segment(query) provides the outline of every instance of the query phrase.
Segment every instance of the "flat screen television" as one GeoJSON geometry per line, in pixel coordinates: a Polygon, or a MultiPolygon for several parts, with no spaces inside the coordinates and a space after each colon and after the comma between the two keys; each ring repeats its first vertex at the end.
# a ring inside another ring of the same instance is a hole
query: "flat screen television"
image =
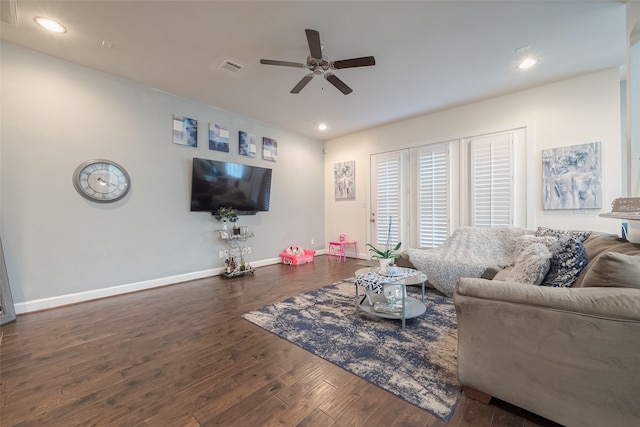
{"type": "Polygon", "coordinates": [[[238,214],[254,214],[259,211],[269,211],[272,171],[271,169],[228,162],[198,158],[193,158],[191,197],[191,211],[205,211],[213,213],[221,207],[231,207],[237,210],[238,214]]]}

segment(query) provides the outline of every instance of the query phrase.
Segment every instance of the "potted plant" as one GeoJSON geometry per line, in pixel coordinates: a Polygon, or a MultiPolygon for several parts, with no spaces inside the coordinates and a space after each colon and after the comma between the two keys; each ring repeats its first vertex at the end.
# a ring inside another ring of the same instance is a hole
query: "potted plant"
{"type": "Polygon", "coordinates": [[[401,242],[398,242],[392,249],[390,244],[391,224],[391,217],[389,217],[389,222],[387,235],[387,239],[384,250],[377,248],[371,244],[365,244],[370,248],[368,249],[372,254],[371,258],[379,260],[380,264],[380,271],[383,275],[387,273],[387,268],[394,265],[394,259],[403,257],[398,251],[401,246],[401,242]]]}
{"type": "Polygon", "coordinates": [[[221,206],[214,214],[215,218],[219,221],[222,220],[224,224],[223,225],[223,229],[227,232],[227,221],[237,222],[238,218],[237,213],[235,209],[231,207],[225,207],[221,206]]]}

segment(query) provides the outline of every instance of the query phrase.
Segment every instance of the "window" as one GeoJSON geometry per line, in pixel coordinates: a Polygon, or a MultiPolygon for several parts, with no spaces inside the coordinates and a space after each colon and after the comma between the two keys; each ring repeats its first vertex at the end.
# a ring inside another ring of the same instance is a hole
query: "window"
{"type": "Polygon", "coordinates": [[[513,226],[513,175],[512,171],[513,161],[512,146],[513,139],[511,133],[499,135],[492,135],[469,139],[470,159],[470,169],[471,213],[471,225],[479,227],[506,227],[513,226]]]}
{"type": "Polygon", "coordinates": [[[391,244],[402,240],[404,248],[412,247],[425,248],[440,246],[458,226],[495,227],[526,227],[527,211],[526,186],[526,127],[512,130],[433,144],[372,156],[372,216],[371,239],[374,245],[385,245],[387,240],[387,227],[391,218],[391,244]]]}
{"type": "Polygon", "coordinates": [[[417,204],[417,221],[418,247],[422,248],[439,246],[447,237],[449,233],[449,153],[447,145],[440,144],[435,146],[420,147],[415,154],[417,165],[416,170],[417,204]]]}

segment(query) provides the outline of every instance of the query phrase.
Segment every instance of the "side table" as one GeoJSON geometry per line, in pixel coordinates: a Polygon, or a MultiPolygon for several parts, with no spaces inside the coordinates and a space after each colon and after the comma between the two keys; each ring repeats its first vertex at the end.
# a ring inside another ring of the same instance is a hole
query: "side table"
{"type": "Polygon", "coordinates": [[[356,280],[355,279],[356,293],[355,310],[357,316],[360,310],[377,317],[389,319],[397,319],[402,321],[402,330],[405,330],[406,323],[406,319],[418,317],[426,312],[426,306],[424,302],[426,275],[420,271],[414,269],[398,267],[396,275],[387,275],[379,273],[379,267],[368,267],[360,269],[355,272],[356,280]],[[377,294],[372,291],[368,292],[363,295],[359,294],[359,286],[370,287],[374,284],[383,288],[386,285],[400,285],[401,291],[400,300],[396,302],[398,308],[397,312],[375,311],[376,303],[389,304],[383,292],[377,294]],[[421,300],[406,295],[406,285],[421,285],[421,300]]]}
{"type": "Polygon", "coordinates": [[[337,256],[340,261],[346,262],[346,250],[348,246],[353,245],[355,257],[357,258],[357,241],[340,240],[338,241],[329,241],[329,259],[330,261],[332,256],[337,256]]]}

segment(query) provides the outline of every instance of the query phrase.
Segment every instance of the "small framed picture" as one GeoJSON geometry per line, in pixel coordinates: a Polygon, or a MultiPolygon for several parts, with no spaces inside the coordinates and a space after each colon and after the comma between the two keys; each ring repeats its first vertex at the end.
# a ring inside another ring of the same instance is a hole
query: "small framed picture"
{"type": "Polygon", "coordinates": [[[239,131],[239,154],[243,156],[251,157],[255,157],[257,149],[256,136],[253,134],[242,131],[239,131]]]}
{"type": "Polygon", "coordinates": [[[276,140],[265,137],[263,137],[263,159],[271,161],[277,161],[278,151],[278,143],[276,140]]]}
{"type": "Polygon", "coordinates": [[[215,124],[209,124],[209,149],[212,150],[224,152],[229,152],[229,132],[228,128],[215,124]]]}
{"type": "Polygon", "coordinates": [[[197,120],[186,117],[173,115],[173,141],[175,144],[193,147],[197,147],[197,120]]]}

